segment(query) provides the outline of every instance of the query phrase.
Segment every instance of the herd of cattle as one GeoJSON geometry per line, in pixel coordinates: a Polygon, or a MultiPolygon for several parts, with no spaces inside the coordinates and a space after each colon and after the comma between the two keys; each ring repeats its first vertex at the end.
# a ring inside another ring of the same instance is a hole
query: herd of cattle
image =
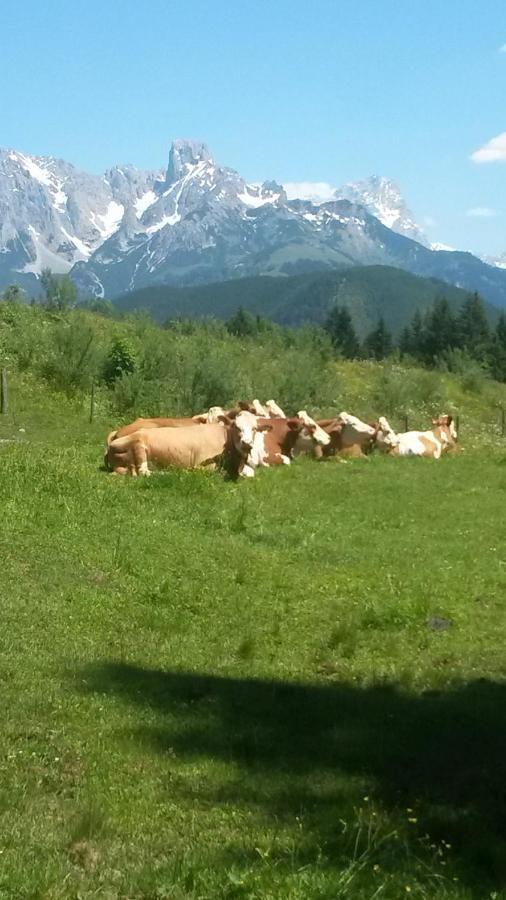
{"type": "Polygon", "coordinates": [[[140,418],[109,433],[105,455],[106,468],[117,474],[150,475],[150,468],[175,466],[187,468],[222,465],[234,476],[253,477],[257,468],[289,463],[298,453],[310,453],[318,459],[333,456],[365,456],[375,447],[392,455],[440,458],[443,453],[456,450],[457,433],[451,415],[441,415],[433,420],[430,430],[395,433],[384,416],[376,422],[365,422],[345,411],[335,418],[314,420],[304,410],[289,418],[272,399],[263,406],[258,400],[243,402],[227,411],[220,407],[212,407],[205,413],[185,418],[140,418]]]}

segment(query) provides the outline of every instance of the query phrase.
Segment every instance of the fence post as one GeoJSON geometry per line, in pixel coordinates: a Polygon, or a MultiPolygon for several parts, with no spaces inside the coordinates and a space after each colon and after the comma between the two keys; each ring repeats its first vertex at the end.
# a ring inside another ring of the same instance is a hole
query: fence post
{"type": "Polygon", "coordinates": [[[405,413],[403,417],[404,419],[404,428],[405,432],[408,432],[409,429],[408,424],[408,415],[406,414],[405,413]]]}
{"type": "Polygon", "coordinates": [[[1,371],[0,390],[0,413],[7,416],[8,410],[8,386],[7,371],[4,367],[1,371]]]}
{"type": "Polygon", "coordinates": [[[504,407],[502,407],[501,414],[501,420],[502,418],[501,426],[501,433],[503,437],[505,436],[506,432],[506,411],[504,407]]]}
{"type": "Polygon", "coordinates": [[[459,438],[460,434],[460,417],[461,416],[457,415],[455,421],[455,426],[457,435],[457,439],[459,438]]]}
{"type": "Polygon", "coordinates": [[[89,422],[92,423],[94,418],[95,406],[95,383],[96,382],[92,381],[91,388],[90,403],[90,407],[89,422]]]}

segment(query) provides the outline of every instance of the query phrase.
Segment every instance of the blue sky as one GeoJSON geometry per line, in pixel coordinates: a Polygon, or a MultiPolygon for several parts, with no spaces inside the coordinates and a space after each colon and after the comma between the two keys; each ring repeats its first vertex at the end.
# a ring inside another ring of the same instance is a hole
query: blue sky
{"type": "Polygon", "coordinates": [[[337,185],[378,172],[396,180],[430,239],[491,254],[506,251],[506,136],[480,155],[487,161],[472,161],[471,155],[506,131],[506,46],[506,3],[502,0],[215,0],[178,3],[167,0],[44,0],[1,0],[0,43],[3,76],[0,91],[0,146],[62,157],[89,171],[99,172],[116,163],[129,162],[146,169],[165,166],[171,139],[188,136],[207,141],[218,162],[237,168],[248,180],[325,181],[337,185]]]}

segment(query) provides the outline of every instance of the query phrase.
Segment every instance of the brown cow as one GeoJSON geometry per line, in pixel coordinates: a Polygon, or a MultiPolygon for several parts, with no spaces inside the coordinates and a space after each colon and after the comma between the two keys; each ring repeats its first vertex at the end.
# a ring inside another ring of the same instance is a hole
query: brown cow
{"type": "Polygon", "coordinates": [[[223,454],[226,448],[228,439],[228,430],[224,424],[202,424],[201,426],[144,428],[111,441],[106,454],[108,467],[116,474],[150,475],[149,465],[162,468],[173,466],[192,468],[214,464],[223,454]]]}

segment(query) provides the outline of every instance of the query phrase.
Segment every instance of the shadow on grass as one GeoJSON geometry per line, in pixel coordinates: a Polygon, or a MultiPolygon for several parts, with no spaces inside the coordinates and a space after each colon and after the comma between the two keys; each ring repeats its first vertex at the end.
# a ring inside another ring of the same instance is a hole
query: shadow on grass
{"type": "Polygon", "coordinates": [[[406,817],[406,807],[417,807],[420,828],[452,844],[452,851],[461,879],[481,890],[488,884],[505,883],[506,867],[506,685],[480,680],[448,691],[411,695],[392,686],[360,688],[338,685],[308,685],[147,670],[123,663],[106,663],[83,672],[88,690],[120,694],[135,704],[149,707],[162,716],[159,727],[138,729],[133,737],[184,760],[197,757],[234,762],[244,775],[221,790],[210,785],[203,799],[207,802],[234,802],[257,807],[277,816],[308,811],[316,847],[327,845],[338,825],[344,785],[350,777],[363,778],[386,809],[406,817]]]}

